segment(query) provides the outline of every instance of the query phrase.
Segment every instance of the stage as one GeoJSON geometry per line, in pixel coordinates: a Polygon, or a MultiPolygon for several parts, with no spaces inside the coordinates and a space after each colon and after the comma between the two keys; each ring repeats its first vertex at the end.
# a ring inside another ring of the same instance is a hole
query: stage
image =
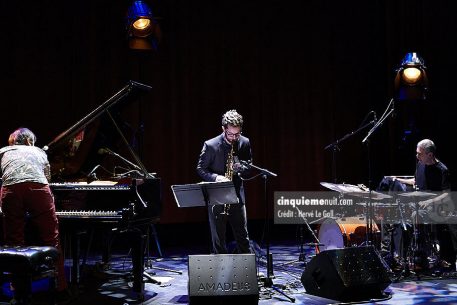
{"type": "MultiPolygon", "coordinates": [[[[78,295],[70,304],[80,305],[101,304],[188,304],[188,255],[199,254],[207,254],[205,245],[196,245],[192,247],[163,247],[163,257],[157,257],[154,252],[145,262],[146,270],[157,282],[153,283],[146,278],[144,301],[139,301],[136,295],[132,294],[129,273],[131,266],[131,262],[128,250],[122,251],[117,250],[109,266],[99,265],[101,257],[96,254],[91,254],[83,271],[80,286],[72,288],[74,292],[78,291],[78,295]],[[159,268],[171,269],[167,272],[159,268]],[[160,267],[151,269],[148,267],[160,267]]],[[[285,304],[292,303],[288,297],[293,298],[296,304],[313,304],[317,305],[339,303],[338,301],[307,294],[300,279],[306,267],[300,256],[308,262],[315,256],[315,251],[306,247],[301,252],[301,247],[293,240],[276,240],[271,242],[270,249],[273,259],[273,284],[287,295],[285,296],[273,289],[264,287],[261,279],[267,274],[265,248],[253,240],[252,244],[255,250],[258,271],[259,287],[259,304],[285,304]]],[[[370,304],[455,304],[457,300],[457,278],[455,272],[449,272],[436,276],[424,275],[420,277],[413,275],[401,279],[390,273],[392,282],[385,290],[385,300],[371,300],[370,304]]],[[[39,300],[42,292],[37,291],[34,304],[41,304],[39,300]]],[[[67,260],[66,265],[69,271],[71,261],[67,260]]],[[[35,286],[36,290],[44,289],[35,286]]]]}

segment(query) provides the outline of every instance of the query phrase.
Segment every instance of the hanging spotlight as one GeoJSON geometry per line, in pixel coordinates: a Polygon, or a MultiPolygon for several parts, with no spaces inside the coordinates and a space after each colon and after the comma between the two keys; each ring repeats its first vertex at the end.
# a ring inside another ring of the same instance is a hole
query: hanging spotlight
{"type": "Polygon", "coordinates": [[[132,49],[140,49],[147,50],[152,48],[156,49],[161,36],[161,32],[158,24],[154,18],[151,7],[144,1],[138,0],[132,3],[132,5],[128,8],[127,17],[127,23],[129,46],[132,49]]]}
{"type": "Polygon", "coordinates": [[[407,53],[402,62],[400,67],[397,71],[395,82],[396,100],[400,101],[413,100],[425,100],[428,87],[428,81],[426,73],[426,68],[423,60],[417,53],[413,52],[411,53],[407,53]]]}

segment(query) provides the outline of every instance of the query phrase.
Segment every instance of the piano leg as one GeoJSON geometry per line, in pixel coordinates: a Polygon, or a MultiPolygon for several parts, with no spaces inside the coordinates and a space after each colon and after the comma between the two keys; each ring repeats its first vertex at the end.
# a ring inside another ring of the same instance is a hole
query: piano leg
{"type": "Polygon", "coordinates": [[[134,293],[138,294],[139,298],[144,298],[144,282],[143,278],[144,266],[144,251],[146,235],[138,228],[131,229],[127,230],[128,238],[132,252],[133,278],[133,285],[132,289],[134,293]]]}
{"type": "Polygon", "coordinates": [[[71,234],[71,253],[72,259],[71,274],[71,278],[70,280],[72,284],[79,284],[80,282],[80,264],[79,266],[80,258],[80,251],[81,235],[86,234],[86,231],[78,231],[71,234]]]}

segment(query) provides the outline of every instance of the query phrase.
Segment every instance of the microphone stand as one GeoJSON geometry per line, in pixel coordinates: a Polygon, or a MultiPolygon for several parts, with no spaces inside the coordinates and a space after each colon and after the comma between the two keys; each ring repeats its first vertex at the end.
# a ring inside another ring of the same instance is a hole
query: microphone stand
{"type": "MultiPolygon", "coordinates": [[[[332,149],[332,170],[333,182],[337,184],[336,156],[336,152],[341,150],[340,149],[338,145],[343,142],[347,139],[354,135],[355,135],[366,128],[371,125],[375,125],[376,124],[376,120],[375,119],[361,126],[355,130],[345,135],[341,138],[330,144],[325,147],[324,150],[332,149]]],[[[375,113],[372,111],[367,114],[367,115],[364,120],[365,122],[366,117],[371,113],[375,113]]]]}
{"type": "Polygon", "coordinates": [[[375,132],[394,111],[394,99],[392,98],[389,103],[387,107],[379,121],[374,121],[374,125],[368,132],[366,136],[361,142],[367,144],[368,164],[368,183],[369,193],[367,209],[366,216],[366,222],[367,226],[366,233],[366,241],[367,245],[371,245],[373,241],[373,227],[374,211],[374,207],[372,204],[372,175],[371,160],[370,143],[369,139],[371,135],[375,132]]]}
{"type": "MultiPolygon", "coordinates": [[[[110,112],[111,111],[107,111],[107,113],[113,124],[121,137],[122,140],[128,149],[131,155],[135,160],[138,165],[136,165],[124,158],[119,155],[112,152],[113,153],[124,161],[137,169],[139,169],[141,173],[143,173],[144,178],[155,178],[153,174],[148,172],[141,160],[133,150],[129,143],[123,134],[121,130],[113,117],[110,112]]],[[[109,148],[108,151],[110,151],[109,148]]]]}
{"type": "Polygon", "coordinates": [[[243,160],[240,160],[241,164],[249,168],[253,168],[259,171],[263,180],[264,188],[264,199],[266,224],[265,227],[266,245],[267,267],[267,275],[265,279],[263,279],[264,285],[265,287],[273,289],[281,294],[287,298],[293,303],[295,302],[295,298],[289,296],[279,288],[273,284],[273,279],[272,281],[273,273],[273,268],[272,255],[270,252],[270,246],[269,225],[268,218],[269,212],[267,196],[267,185],[268,177],[276,177],[278,175],[266,169],[257,166],[251,163],[249,163],[243,160]]]}
{"type": "Polygon", "coordinates": [[[362,141],[362,143],[364,143],[368,140],[372,133],[378,129],[390,115],[391,114],[394,112],[394,99],[392,98],[389,103],[385,111],[379,121],[373,121],[376,123],[370,130],[366,136],[362,141]]]}
{"type": "Polygon", "coordinates": [[[108,154],[113,155],[117,157],[129,165],[137,170],[142,171],[142,169],[137,165],[133,163],[127,159],[118,154],[111,150],[107,148],[104,148],[108,154]]]}
{"type": "MultiPolygon", "coordinates": [[[[338,146],[339,143],[341,143],[352,136],[355,135],[369,126],[373,125],[373,126],[370,130],[369,134],[373,132],[373,128],[377,125],[376,117],[376,113],[374,111],[370,111],[366,116],[362,123],[363,124],[368,116],[369,114],[373,113],[374,115],[374,119],[367,123],[361,126],[355,130],[347,134],[341,138],[330,144],[325,147],[324,150],[328,150],[328,149],[332,148],[332,167],[333,167],[332,171],[333,179],[334,183],[337,183],[336,168],[336,159],[335,155],[337,150],[340,150],[338,146]]],[[[368,210],[367,213],[367,242],[368,240],[368,230],[369,226],[368,221],[368,210]]],[[[371,187],[369,182],[369,186],[370,192],[369,196],[371,199],[371,187]]],[[[371,173],[370,175],[369,174],[371,180],[371,173]]]]}

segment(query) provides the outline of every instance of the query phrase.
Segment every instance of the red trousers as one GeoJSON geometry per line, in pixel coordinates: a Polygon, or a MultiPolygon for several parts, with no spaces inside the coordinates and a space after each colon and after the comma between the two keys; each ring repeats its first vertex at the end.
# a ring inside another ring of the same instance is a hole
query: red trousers
{"type": "Polygon", "coordinates": [[[59,229],[58,220],[55,211],[54,198],[48,185],[30,182],[26,182],[8,186],[2,186],[1,190],[0,205],[4,214],[3,228],[4,232],[5,244],[9,246],[25,246],[25,225],[27,220],[36,232],[41,244],[36,246],[52,246],[58,249],[60,254],[57,263],[57,290],[64,290],[67,286],[64,268],[64,258],[62,254],[59,235],[59,229]]]}

